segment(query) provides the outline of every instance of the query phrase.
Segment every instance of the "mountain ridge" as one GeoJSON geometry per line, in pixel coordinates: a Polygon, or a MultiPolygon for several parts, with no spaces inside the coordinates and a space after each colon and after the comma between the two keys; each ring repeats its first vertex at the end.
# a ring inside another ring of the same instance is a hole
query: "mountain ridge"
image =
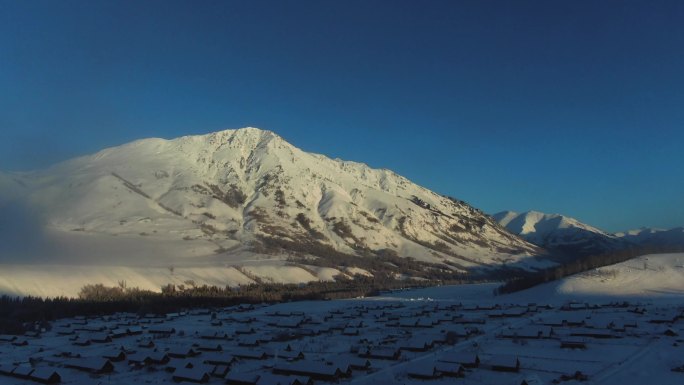
{"type": "Polygon", "coordinates": [[[668,250],[675,248],[684,248],[684,226],[670,229],[660,229],[644,227],[638,229],[612,233],[607,232],[573,218],[560,214],[550,214],[531,210],[523,213],[519,213],[512,211],[504,211],[491,215],[494,219],[512,233],[519,235],[528,241],[550,251],[573,258],[616,251],[631,248],[664,248],[668,250]]]}
{"type": "Polygon", "coordinates": [[[520,236],[532,243],[566,259],[573,259],[579,257],[619,250],[627,248],[633,245],[626,240],[570,217],[559,214],[548,214],[532,210],[521,213],[510,211],[502,211],[491,216],[510,232],[520,236]]]}

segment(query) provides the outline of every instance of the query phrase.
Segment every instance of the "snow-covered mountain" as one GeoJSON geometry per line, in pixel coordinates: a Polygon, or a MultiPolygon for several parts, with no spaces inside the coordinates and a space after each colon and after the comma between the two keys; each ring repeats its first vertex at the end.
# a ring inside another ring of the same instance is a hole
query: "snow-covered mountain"
{"type": "Polygon", "coordinates": [[[272,132],[252,127],[173,139],[144,139],[71,160],[41,171],[0,175],[0,188],[6,190],[5,196],[23,196],[23,207],[30,207],[37,213],[51,244],[49,262],[58,253],[83,263],[129,264],[167,266],[221,264],[235,266],[256,261],[306,256],[327,260],[326,265],[337,268],[353,263],[341,260],[348,256],[369,258],[386,257],[409,257],[455,270],[513,264],[528,268],[548,265],[548,261],[529,257],[541,253],[537,247],[506,231],[487,215],[461,201],[432,192],[389,170],[373,169],[362,163],[344,161],[302,151],[272,132]]]}
{"type": "Polygon", "coordinates": [[[616,233],[615,235],[637,245],[647,247],[651,246],[658,247],[684,247],[684,227],[676,227],[678,228],[667,229],[645,228],[616,233]]]}
{"type": "Polygon", "coordinates": [[[558,214],[548,214],[535,211],[530,211],[523,213],[518,213],[511,211],[504,211],[493,215],[494,219],[512,233],[520,236],[530,242],[561,256],[568,258],[597,254],[630,247],[631,243],[622,238],[581,222],[573,218],[558,214]]]}

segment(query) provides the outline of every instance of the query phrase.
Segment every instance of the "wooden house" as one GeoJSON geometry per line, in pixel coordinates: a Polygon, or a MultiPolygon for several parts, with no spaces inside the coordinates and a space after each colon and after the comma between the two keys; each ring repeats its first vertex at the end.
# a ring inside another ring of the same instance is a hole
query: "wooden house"
{"type": "Polygon", "coordinates": [[[51,368],[47,368],[38,368],[30,374],[29,379],[35,382],[46,384],[59,384],[61,381],[61,375],[56,371],[51,368]]]}
{"type": "Polygon", "coordinates": [[[166,354],[162,352],[139,352],[128,355],[127,357],[128,363],[139,366],[160,365],[166,365],[170,361],[170,357],[166,354]]]}
{"type": "Polygon", "coordinates": [[[412,378],[423,379],[427,380],[432,379],[436,379],[441,377],[441,373],[437,371],[434,362],[427,360],[424,360],[413,363],[411,363],[407,370],[407,375],[412,378]]]}
{"type": "Polygon", "coordinates": [[[494,371],[509,372],[518,372],[520,368],[520,361],[517,356],[509,355],[496,355],[487,360],[487,367],[494,371]]]}
{"type": "Polygon", "coordinates": [[[210,375],[211,371],[207,372],[206,367],[193,367],[189,368],[185,367],[181,367],[176,369],[173,373],[173,380],[177,382],[205,383],[210,380],[210,375]]]}
{"type": "Polygon", "coordinates": [[[174,346],[167,349],[166,352],[167,355],[172,358],[183,358],[194,357],[200,353],[190,347],[178,347],[174,346]]]}
{"type": "Polygon", "coordinates": [[[246,359],[262,360],[268,358],[268,356],[266,352],[262,350],[258,349],[230,349],[230,353],[237,358],[246,359]]]}
{"type": "Polygon", "coordinates": [[[451,352],[441,355],[438,359],[440,362],[455,363],[459,364],[467,368],[474,368],[478,367],[480,363],[480,359],[477,353],[471,352],[451,352]]]}
{"type": "Polygon", "coordinates": [[[65,367],[96,374],[110,373],[114,370],[114,366],[110,360],[104,358],[94,357],[87,357],[89,358],[84,358],[66,361],[64,364],[65,367]]]}
{"type": "Polygon", "coordinates": [[[102,357],[109,360],[113,362],[118,362],[126,360],[126,356],[125,352],[119,349],[115,349],[102,353],[102,357]]]}
{"type": "Polygon", "coordinates": [[[202,351],[210,351],[215,352],[224,350],[220,344],[201,343],[199,344],[194,344],[197,350],[202,351]]]}
{"type": "Polygon", "coordinates": [[[577,349],[586,349],[587,347],[586,343],[584,339],[574,338],[568,338],[564,339],[560,339],[560,348],[577,349]]]}
{"type": "Polygon", "coordinates": [[[236,361],[236,357],[230,353],[221,351],[222,352],[209,352],[203,353],[200,357],[204,363],[215,365],[223,365],[230,366],[236,361]]]}
{"type": "Polygon", "coordinates": [[[269,373],[262,373],[256,383],[256,385],[312,385],[313,381],[309,377],[303,376],[289,376],[277,374],[269,373]]]}
{"type": "Polygon", "coordinates": [[[401,353],[400,349],[389,347],[369,347],[359,352],[359,356],[364,358],[379,359],[388,360],[392,360],[396,361],[401,357],[401,353]]]}
{"type": "Polygon", "coordinates": [[[256,385],[261,375],[254,373],[236,373],[230,372],[225,376],[226,384],[229,385],[256,385]]]}
{"type": "Polygon", "coordinates": [[[332,381],[336,381],[342,378],[349,377],[351,376],[351,368],[340,368],[339,365],[322,362],[300,361],[299,362],[283,364],[276,364],[273,369],[273,373],[277,374],[307,376],[315,380],[332,381]]]}
{"type": "Polygon", "coordinates": [[[157,326],[153,326],[155,327],[150,327],[148,330],[149,333],[157,335],[169,336],[174,334],[176,332],[175,328],[169,327],[157,326]]]}

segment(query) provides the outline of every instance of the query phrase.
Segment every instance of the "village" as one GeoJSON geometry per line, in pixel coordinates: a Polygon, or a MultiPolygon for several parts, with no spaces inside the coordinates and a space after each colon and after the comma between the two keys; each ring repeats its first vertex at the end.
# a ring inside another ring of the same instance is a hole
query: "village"
{"type": "Polygon", "coordinates": [[[213,309],[197,309],[168,314],[117,314],[93,318],[80,317],[55,321],[47,328],[39,329],[22,336],[0,335],[0,384],[140,384],[195,383],[242,385],[381,384],[480,384],[503,385],[637,383],[630,370],[655,380],[647,383],[681,383],[684,379],[681,335],[684,331],[684,307],[646,301],[607,301],[592,303],[577,301],[550,303],[509,303],[505,297],[482,300],[459,298],[456,288],[453,299],[411,298],[410,294],[348,300],[295,302],[270,305],[244,305],[213,309]]]}

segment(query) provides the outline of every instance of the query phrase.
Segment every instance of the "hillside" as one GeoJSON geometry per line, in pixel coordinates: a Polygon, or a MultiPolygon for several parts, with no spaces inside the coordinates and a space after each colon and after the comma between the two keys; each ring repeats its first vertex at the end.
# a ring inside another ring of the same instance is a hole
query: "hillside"
{"type": "Polygon", "coordinates": [[[539,297],[549,298],[550,293],[563,297],[572,297],[585,299],[611,297],[642,297],[666,299],[681,299],[684,294],[684,253],[674,253],[670,254],[654,254],[646,255],[613,265],[606,266],[570,276],[557,281],[544,284],[512,295],[514,297],[520,296],[535,299],[539,297]]]}
{"type": "MultiPolygon", "coordinates": [[[[411,270],[424,275],[430,269],[462,272],[511,266],[529,269],[549,265],[548,261],[531,257],[543,253],[540,249],[506,231],[487,215],[463,202],[428,190],[389,170],[373,169],[362,163],[344,161],[302,151],[272,132],[250,128],[172,139],[144,139],[64,162],[45,170],[2,176],[0,186],[8,191],[5,196],[23,196],[22,201],[9,201],[20,211],[29,208],[35,226],[23,232],[41,235],[42,249],[25,254],[16,250],[1,257],[6,263],[61,264],[169,268],[218,266],[242,268],[255,265],[281,269],[296,261],[308,273],[307,264],[343,271],[354,266],[366,272],[378,269],[411,270]],[[425,265],[403,266],[408,256],[425,265]]],[[[228,284],[261,277],[277,281],[282,277],[261,267],[238,280],[227,280],[228,284]]],[[[320,278],[313,274],[304,274],[302,280],[320,278]]]]}

